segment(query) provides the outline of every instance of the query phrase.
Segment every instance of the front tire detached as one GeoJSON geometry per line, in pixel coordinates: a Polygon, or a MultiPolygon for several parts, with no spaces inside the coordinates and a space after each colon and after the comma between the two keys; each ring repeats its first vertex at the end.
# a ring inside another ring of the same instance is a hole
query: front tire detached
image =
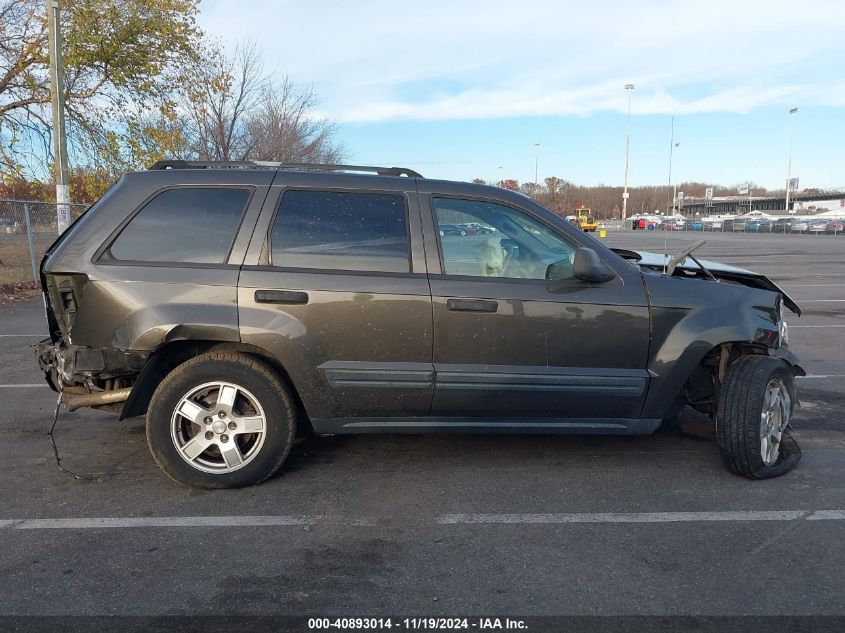
{"type": "Polygon", "coordinates": [[[800,461],[801,451],[789,425],[793,411],[795,398],[793,372],[783,360],[765,356],[748,356],[737,361],[730,367],[721,388],[717,412],[716,431],[721,456],[729,468],[736,474],[751,479],[765,479],[780,476],[792,470],[800,461]]]}
{"type": "Polygon", "coordinates": [[[287,456],[293,443],[296,427],[296,410],[289,390],[269,367],[247,355],[229,352],[211,352],[191,359],[170,372],[158,386],[149,405],[146,423],[148,445],[157,464],[171,479],[183,485],[199,488],[236,488],[260,483],[277,471],[287,456]]]}

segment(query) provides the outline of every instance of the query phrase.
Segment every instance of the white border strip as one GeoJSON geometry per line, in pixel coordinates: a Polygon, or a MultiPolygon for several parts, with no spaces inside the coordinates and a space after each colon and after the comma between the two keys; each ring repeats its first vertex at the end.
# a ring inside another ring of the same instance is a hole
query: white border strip
{"type": "Polygon", "coordinates": [[[13,384],[0,384],[0,388],[50,388],[46,383],[19,384],[11,383],[13,384]]]}
{"type": "MultiPolygon", "coordinates": [[[[771,521],[780,522],[803,520],[826,520],[845,521],[845,510],[783,510],[779,511],[721,511],[609,513],[517,514],[446,514],[431,519],[435,525],[518,525],[668,523],[739,522],[771,521]]],[[[10,519],[0,520],[0,530],[42,530],[47,529],[70,530],[143,528],[179,528],[282,527],[318,525],[376,526],[390,518],[348,518],[324,515],[280,515],[276,516],[224,516],[75,518],[10,519]]]]}
{"type": "Polygon", "coordinates": [[[439,518],[437,522],[443,524],[551,524],[576,523],[656,523],[689,522],[740,521],[790,521],[805,518],[808,512],[804,511],[709,511],[705,512],[656,512],[634,513],[582,513],[560,514],[450,514],[439,518]]]}
{"type": "Polygon", "coordinates": [[[303,526],[316,524],[328,518],[320,516],[198,516],[196,517],[137,517],[91,518],[37,519],[9,520],[0,521],[0,528],[24,530],[43,529],[101,529],[161,527],[172,528],[269,526],[303,526]]]}

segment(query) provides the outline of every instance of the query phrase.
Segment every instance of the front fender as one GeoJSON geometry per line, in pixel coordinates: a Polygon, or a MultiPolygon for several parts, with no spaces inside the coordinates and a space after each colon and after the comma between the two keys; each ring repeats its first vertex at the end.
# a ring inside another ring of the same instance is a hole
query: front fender
{"type": "Polygon", "coordinates": [[[725,343],[740,343],[760,346],[768,349],[772,355],[778,355],[791,365],[796,375],[804,374],[797,358],[787,347],[768,347],[760,342],[760,334],[778,330],[778,294],[769,291],[702,280],[645,275],[651,299],[652,333],[648,367],[651,378],[648,394],[641,414],[642,418],[661,418],[666,416],[683,391],[685,384],[696,368],[711,350],[725,343]]]}
{"type": "Polygon", "coordinates": [[[806,371],[800,363],[798,356],[790,349],[787,347],[783,346],[774,350],[770,348],[769,352],[771,356],[784,360],[791,368],[794,376],[805,376],[807,375],[806,371]]]}

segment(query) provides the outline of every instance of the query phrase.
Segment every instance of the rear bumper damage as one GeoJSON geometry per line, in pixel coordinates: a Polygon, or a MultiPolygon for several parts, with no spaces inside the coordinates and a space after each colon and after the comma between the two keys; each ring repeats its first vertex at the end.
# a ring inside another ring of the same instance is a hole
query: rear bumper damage
{"type": "Polygon", "coordinates": [[[49,386],[55,391],[61,393],[61,401],[72,411],[81,407],[103,407],[123,403],[129,396],[136,378],[148,360],[150,353],[104,347],[90,347],[55,343],[49,338],[37,344],[36,351],[39,365],[49,386]]]}

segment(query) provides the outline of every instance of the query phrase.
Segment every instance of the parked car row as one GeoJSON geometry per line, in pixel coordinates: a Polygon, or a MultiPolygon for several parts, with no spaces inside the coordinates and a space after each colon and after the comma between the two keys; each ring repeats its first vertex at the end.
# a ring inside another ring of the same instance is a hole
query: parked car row
{"type": "Polygon", "coordinates": [[[729,230],[762,233],[793,233],[816,234],[839,234],[845,230],[845,221],[840,219],[822,218],[807,219],[795,218],[780,218],[775,220],[767,219],[756,219],[745,221],[727,221],[723,230],[729,230]]]}
{"type": "Polygon", "coordinates": [[[466,236],[490,234],[497,230],[492,227],[483,225],[476,223],[467,223],[465,224],[439,224],[439,232],[441,237],[446,236],[466,236]]]}
{"type": "Polygon", "coordinates": [[[661,223],[654,223],[654,229],[730,232],[797,234],[824,234],[837,235],[845,232],[845,219],[823,218],[780,218],[776,219],[760,218],[734,218],[710,219],[691,219],[685,224],[668,220],[661,223]]]}
{"type": "Polygon", "coordinates": [[[670,216],[666,217],[660,216],[633,216],[631,223],[631,229],[636,230],[685,230],[687,222],[682,216],[670,216]]]}

